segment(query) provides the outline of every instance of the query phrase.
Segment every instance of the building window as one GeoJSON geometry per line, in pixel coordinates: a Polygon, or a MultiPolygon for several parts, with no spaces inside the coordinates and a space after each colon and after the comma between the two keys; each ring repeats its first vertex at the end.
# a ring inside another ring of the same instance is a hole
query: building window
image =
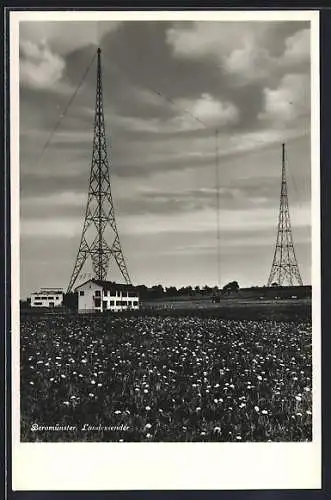
{"type": "Polygon", "coordinates": [[[84,291],[83,290],[79,292],[80,297],[81,296],[84,296],[84,291]]]}
{"type": "Polygon", "coordinates": [[[95,300],[95,307],[100,307],[101,305],[101,300],[102,299],[98,298],[93,299],[95,300]]]}
{"type": "Polygon", "coordinates": [[[110,300],[112,301],[109,301],[110,306],[114,306],[114,300],[110,300]]]}
{"type": "Polygon", "coordinates": [[[42,297],[37,296],[33,299],[38,300],[42,299],[40,298],[42,297]]]}
{"type": "Polygon", "coordinates": [[[49,305],[50,307],[54,307],[55,303],[54,305],[54,302],[50,302],[49,305]]]}
{"type": "Polygon", "coordinates": [[[100,290],[96,290],[95,292],[95,296],[98,297],[102,296],[101,295],[101,291],[100,290]]]}
{"type": "Polygon", "coordinates": [[[57,296],[54,298],[57,300],[59,300],[59,297],[57,296]]]}
{"type": "Polygon", "coordinates": [[[49,300],[54,300],[54,297],[53,296],[49,296],[48,299],[49,300]]]}
{"type": "Polygon", "coordinates": [[[121,301],[116,301],[115,305],[118,306],[122,305],[121,304],[121,301]]]}
{"type": "Polygon", "coordinates": [[[47,300],[47,298],[48,297],[45,296],[41,297],[41,300],[47,300]]]}
{"type": "Polygon", "coordinates": [[[34,305],[41,306],[42,304],[42,302],[34,302],[34,305]]]}
{"type": "Polygon", "coordinates": [[[128,302],[126,301],[122,301],[122,305],[125,306],[129,305],[128,304],[128,302]]]}

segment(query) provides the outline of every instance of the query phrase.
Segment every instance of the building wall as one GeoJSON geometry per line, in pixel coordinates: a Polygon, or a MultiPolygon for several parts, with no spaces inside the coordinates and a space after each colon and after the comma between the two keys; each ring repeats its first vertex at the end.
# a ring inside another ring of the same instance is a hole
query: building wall
{"type": "Polygon", "coordinates": [[[98,285],[92,282],[88,282],[80,287],[77,287],[78,297],[78,312],[91,312],[98,311],[102,310],[102,288],[98,285]],[[96,291],[100,291],[100,301],[101,307],[96,307],[94,298],[98,298],[95,293],[96,291]]]}
{"type": "Polygon", "coordinates": [[[49,308],[62,306],[63,302],[63,293],[50,290],[41,290],[43,291],[32,293],[31,296],[31,307],[47,307],[49,308]]]}
{"type": "MultiPolygon", "coordinates": [[[[125,310],[139,310],[139,299],[138,295],[133,296],[129,296],[127,292],[124,292],[117,290],[115,295],[108,290],[104,290],[98,285],[92,282],[88,282],[76,288],[78,295],[78,312],[85,313],[99,311],[112,311],[117,312],[125,310]],[[100,299],[100,306],[96,306],[95,299],[100,299]],[[100,293],[100,296],[97,296],[96,293],[100,293]]],[[[129,293],[132,295],[132,292],[129,293]]]]}
{"type": "Polygon", "coordinates": [[[128,310],[139,310],[139,298],[137,295],[133,297],[128,297],[126,292],[117,291],[116,295],[112,295],[108,294],[103,296],[103,301],[106,302],[104,310],[117,311],[128,310]]]}

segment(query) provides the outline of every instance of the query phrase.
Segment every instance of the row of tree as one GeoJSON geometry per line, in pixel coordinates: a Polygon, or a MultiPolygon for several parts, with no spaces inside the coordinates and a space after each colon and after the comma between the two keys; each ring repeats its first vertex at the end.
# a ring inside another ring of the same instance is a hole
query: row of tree
{"type": "Polygon", "coordinates": [[[164,287],[161,284],[150,287],[143,285],[139,285],[135,287],[136,291],[138,292],[141,299],[154,299],[170,297],[182,297],[211,296],[219,294],[220,292],[224,292],[239,291],[239,285],[237,281],[233,281],[225,285],[221,290],[218,286],[212,287],[205,285],[204,287],[196,286],[195,287],[189,286],[182,287],[178,288],[174,286],[164,287]]]}

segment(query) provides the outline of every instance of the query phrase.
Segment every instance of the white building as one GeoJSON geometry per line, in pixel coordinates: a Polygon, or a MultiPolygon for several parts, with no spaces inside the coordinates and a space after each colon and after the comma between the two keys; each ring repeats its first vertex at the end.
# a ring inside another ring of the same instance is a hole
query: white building
{"type": "Polygon", "coordinates": [[[139,310],[139,296],[132,285],[118,284],[108,281],[104,281],[95,279],[91,279],[76,287],[75,290],[78,295],[78,312],[83,313],[113,311],[115,312],[127,310],[139,310]]]}
{"type": "Polygon", "coordinates": [[[45,307],[50,308],[62,306],[63,302],[63,290],[56,288],[42,288],[39,292],[35,292],[31,294],[31,307],[45,307]]]}

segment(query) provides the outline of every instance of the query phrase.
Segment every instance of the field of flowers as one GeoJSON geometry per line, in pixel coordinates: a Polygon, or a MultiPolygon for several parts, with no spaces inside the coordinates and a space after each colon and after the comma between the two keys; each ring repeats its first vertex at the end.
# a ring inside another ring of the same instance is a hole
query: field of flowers
{"type": "Polygon", "coordinates": [[[312,372],[311,321],[278,321],[228,320],[207,317],[154,315],[118,316],[73,316],[21,317],[21,441],[28,441],[237,441],[306,441],[312,438],[312,372]]]}

